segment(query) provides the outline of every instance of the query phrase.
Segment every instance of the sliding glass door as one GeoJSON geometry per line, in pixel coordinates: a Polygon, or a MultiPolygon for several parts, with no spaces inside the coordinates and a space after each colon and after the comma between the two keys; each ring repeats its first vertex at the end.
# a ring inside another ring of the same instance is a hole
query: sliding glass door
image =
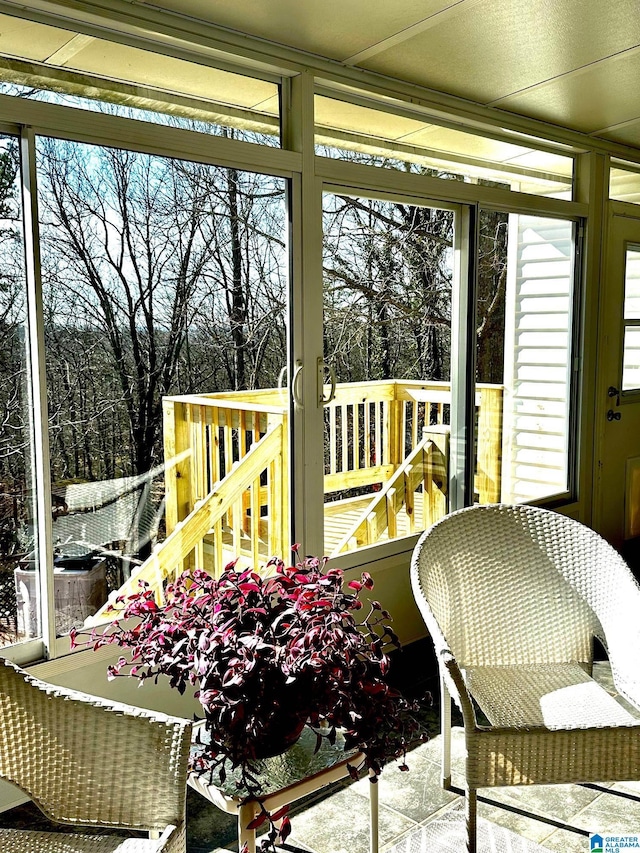
{"type": "Polygon", "coordinates": [[[2,328],[0,339],[0,371],[2,378],[0,385],[0,648],[41,635],[40,572],[32,572],[34,582],[29,593],[21,583],[20,574],[23,567],[36,563],[38,552],[36,494],[34,475],[34,431],[32,397],[33,370],[29,352],[30,332],[22,193],[20,142],[18,136],[0,135],[0,287],[0,321],[2,328]]]}
{"type": "Polygon", "coordinates": [[[321,410],[323,433],[324,550],[332,557],[418,534],[446,513],[472,503],[523,502],[570,495],[572,488],[572,390],[575,379],[575,221],[455,205],[430,204],[418,198],[393,197],[333,188],[323,193],[323,338],[321,410]]]}
{"type": "Polygon", "coordinates": [[[432,206],[413,200],[326,192],[323,198],[323,243],[324,471],[324,540],[326,553],[332,556],[415,534],[447,512],[452,412],[452,304],[457,288],[456,240],[456,210],[432,206]]]}

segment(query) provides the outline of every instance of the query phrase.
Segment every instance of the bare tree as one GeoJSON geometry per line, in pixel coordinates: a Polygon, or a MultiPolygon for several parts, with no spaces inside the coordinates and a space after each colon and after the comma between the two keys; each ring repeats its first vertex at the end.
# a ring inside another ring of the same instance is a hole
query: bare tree
{"type": "Polygon", "coordinates": [[[502,383],[504,376],[504,333],[507,266],[508,214],[481,209],[478,263],[478,314],[477,337],[477,380],[483,382],[502,383]]]}
{"type": "Polygon", "coordinates": [[[277,179],[189,162],[48,139],[39,141],[39,161],[49,385],[54,477],[101,477],[150,470],[160,452],[162,394],[252,387],[274,380],[284,361],[286,290],[284,239],[284,183],[277,179]]]}
{"type": "Polygon", "coordinates": [[[17,179],[19,167],[17,140],[11,137],[0,137],[0,327],[1,333],[0,364],[3,380],[0,390],[0,477],[9,489],[24,490],[30,441],[26,333],[26,302],[21,202],[17,179]]]}
{"type": "Polygon", "coordinates": [[[391,202],[328,195],[325,211],[325,356],[337,365],[339,376],[348,379],[399,378],[447,378],[450,345],[451,265],[453,218],[449,212],[391,202]]]}

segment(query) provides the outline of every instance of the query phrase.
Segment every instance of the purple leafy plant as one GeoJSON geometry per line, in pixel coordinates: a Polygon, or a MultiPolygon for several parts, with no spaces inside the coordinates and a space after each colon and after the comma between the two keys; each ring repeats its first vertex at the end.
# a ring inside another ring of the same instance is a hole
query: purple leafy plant
{"type": "MultiPolygon", "coordinates": [[[[271,572],[264,577],[250,570],[237,571],[232,562],[217,580],[203,571],[186,572],[166,588],[166,602],[159,606],[147,584],[126,600],[120,600],[121,617],[101,632],[93,630],[90,640],[96,649],[111,643],[128,650],[109,670],[109,676],[130,675],[144,681],[166,675],[180,694],[192,686],[202,707],[208,745],[199,751],[193,770],[225,781],[228,769],[240,768],[239,792],[253,797],[261,792],[255,762],[282,738],[283,749],[288,733],[295,739],[306,723],[316,731],[319,747],[324,736],[334,744],[338,728],[343,731],[345,750],[360,750],[375,781],[387,761],[400,757],[400,769],[406,769],[406,749],[412,741],[427,737],[415,714],[417,708],[388,683],[389,649],[399,648],[398,639],[390,626],[391,616],[375,601],[362,602],[362,595],[374,587],[369,573],[345,584],[342,569],[326,569],[326,559],[297,559],[291,567],[278,558],[270,561],[271,572]]],[[[267,843],[272,847],[278,833],[282,841],[291,829],[285,811],[275,816],[262,812],[256,822],[270,821],[267,843]],[[283,821],[277,831],[275,819],[283,821]]],[[[351,767],[351,775],[357,779],[359,768],[351,767]]]]}

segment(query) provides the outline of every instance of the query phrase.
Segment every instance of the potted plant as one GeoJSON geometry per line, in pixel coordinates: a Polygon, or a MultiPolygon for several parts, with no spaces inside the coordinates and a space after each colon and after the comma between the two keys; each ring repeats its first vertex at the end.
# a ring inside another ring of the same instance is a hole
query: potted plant
{"type": "MultiPolygon", "coordinates": [[[[280,558],[270,561],[271,572],[263,576],[250,570],[238,571],[232,562],[217,580],[201,570],[186,572],[166,588],[166,602],[159,606],[147,585],[121,604],[123,617],[90,637],[96,648],[112,643],[129,651],[109,668],[109,677],[126,674],[144,681],[166,675],[181,693],[192,686],[201,705],[208,745],[198,758],[197,773],[219,774],[223,781],[229,768],[240,768],[240,786],[249,798],[260,793],[255,761],[288,748],[308,724],[316,733],[319,745],[325,736],[334,743],[338,729],[343,733],[345,750],[356,749],[364,754],[366,766],[375,780],[386,762],[399,756],[401,769],[407,769],[404,759],[409,742],[427,738],[416,717],[414,705],[388,683],[389,650],[400,647],[389,614],[375,601],[362,602],[363,595],[374,587],[367,573],[345,585],[343,570],[326,567],[326,559],[298,558],[295,547],[296,563],[288,567],[280,558]]],[[[281,839],[288,835],[289,826],[286,816],[278,831],[281,839]]],[[[272,820],[267,842],[273,844],[277,833],[272,820]]]]}

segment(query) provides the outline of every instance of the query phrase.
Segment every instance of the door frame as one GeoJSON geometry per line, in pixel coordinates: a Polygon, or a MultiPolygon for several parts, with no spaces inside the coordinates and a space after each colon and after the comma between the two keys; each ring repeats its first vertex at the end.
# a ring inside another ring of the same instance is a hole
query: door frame
{"type": "MultiPolygon", "coordinates": [[[[297,257],[297,272],[305,271],[299,288],[294,286],[292,374],[300,365],[298,403],[294,397],[293,448],[294,539],[302,542],[305,553],[318,554],[322,553],[324,524],[323,457],[316,449],[323,446],[324,434],[323,406],[319,403],[317,362],[323,358],[323,324],[316,321],[323,316],[323,290],[322,257],[323,245],[322,200],[324,193],[334,193],[407,203],[453,211],[454,217],[454,278],[458,285],[453,287],[451,377],[457,376],[456,405],[452,407],[452,428],[450,478],[451,509],[458,508],[473,498],[473,453],[465,453],[466,443],[474,437],[474,383],[470,379],[475,373],[466,369],[469,353],[475,354],[473,319],[469,318],[468,305],[475,305],[477,205],[437,199],[418,190],[400,193],[360,180],[343,183],[317,177],[307,189],[313,193],[314,199],[308,210],[307,226],[303,225],[306,265],[297,257]]],[[[342,567],[351,568],[411,550],[418,535],[370,546],[342,555],[339,562],[342,567]]],[[[294,179],[294,200],[297,185],[294,179]]]]}

